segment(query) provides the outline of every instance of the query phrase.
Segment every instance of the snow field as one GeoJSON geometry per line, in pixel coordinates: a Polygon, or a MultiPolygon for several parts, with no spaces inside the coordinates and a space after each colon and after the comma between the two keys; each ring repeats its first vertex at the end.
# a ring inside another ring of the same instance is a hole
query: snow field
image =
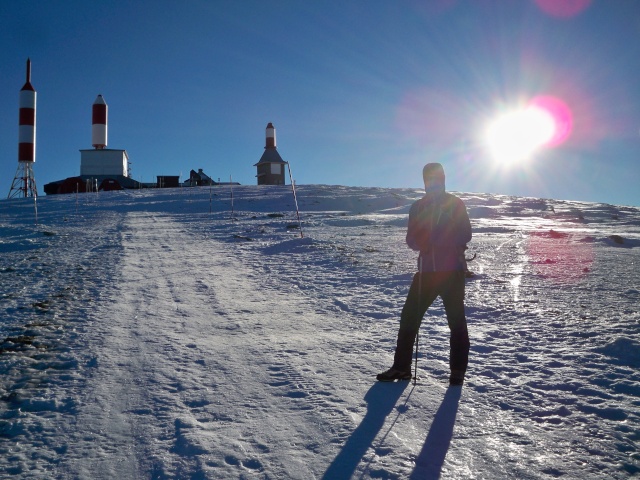
{"type": "Polygon", "coordinates": [[[375,374],[391,364],[399,315],[415,264],[415,256],[403,245],[407,211],[419,191],[325,186],[299,186],[304,238],[300,238],[289,188],[236,187],[232,219],[229,190],[201,188],[50,197],[38,201],[40,226],[33,226],[32,204],[25,200],[0,203],[2,312],[0,354],[0,475],[22,478],[627,478],[640,472],[637,444],[640,383],[638,247],[640,243],[640,211],[629,207],[463,193],[475,229],[469,252],[478,256],[469,266],[477,275],[467,282],[467,309],[472,345],[469,376],[464,388],[447,388],[448,332],[439,301],[429,311],[422,326],[419,383],[375,383],[375,374]]]}

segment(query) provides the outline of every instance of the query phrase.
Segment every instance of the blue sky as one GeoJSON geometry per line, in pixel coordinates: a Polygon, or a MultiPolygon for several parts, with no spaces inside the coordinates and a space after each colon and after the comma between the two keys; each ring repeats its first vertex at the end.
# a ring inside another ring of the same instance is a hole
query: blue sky
{"type": "Polygon", "coordinates": [[[212,177],[255,185],[255,165],[262,153],[267,122],[275,124],[279,152],[290,164],[298,184],[338,184],[354,186],[421,187],[421,167],[430,160],[444,163],[450,190],[640,205],[640,10],[636,0],[555,0],[555,5],[583,6],[562,16],[544,10],[544,0],[377,0],[304,2],[299,0],[249,1],[233,0],[49,1],[4,0],[0,5],[0,173],[7,195],[17,166],[18,94],[24,82],[26,57],[32,60],[32,83],[38,92],[36,180],[41,195],[45,183],[80,174],[80,149],[91,148],[91,104],[100,93],[109,105],[109,148],[126,149],[132,164],[131,177],[150,183],[158,175],[188,175],[189,170],[201,168],[212,177]],[[513,165],[498,164],[485,149],[483,133],[489,120],[540,95],[560,99],[570,109],[572,128],[567,140],[513,165]]]}

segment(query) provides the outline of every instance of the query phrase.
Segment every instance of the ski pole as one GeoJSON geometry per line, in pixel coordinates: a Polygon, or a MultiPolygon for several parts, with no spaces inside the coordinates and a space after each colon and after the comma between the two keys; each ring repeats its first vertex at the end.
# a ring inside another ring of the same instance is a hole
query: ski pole
{"type": "Polygon", "coordinates": [[[419,333],[417,333],[416,336],[416,349],[415,358],[414,377],[414,387],[417,383],[417,365],[418,355],[419,337],[419,333]]]}
{"type": "MultiPolygon", "coordinates": [[[[422,308],[421,307],[422,274],[422,256],[420,255],[418,259],[418,294],[417,298],[418,302],[418,309],[422,308]]],[[[414,387],[417,382],[417,365],[418,359],[419,337],[419,327],[416,336],[415,364],[414,371],[414,387]]]]}

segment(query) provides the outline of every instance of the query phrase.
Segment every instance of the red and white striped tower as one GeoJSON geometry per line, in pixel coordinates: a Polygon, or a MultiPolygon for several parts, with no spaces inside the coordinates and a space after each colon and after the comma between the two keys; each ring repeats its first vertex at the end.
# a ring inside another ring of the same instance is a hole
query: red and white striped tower
{"type": "Polygon", "coordinates": [[[104,149],[107,145],[107,119],[108,107],[102,95],[98,95],[92,107],[92,146],[96,149],[104,149]]]}
{"type": "Polygon", "coordinates": [[[276,137],[275,128],[271,122],[269,122],[266,128],[266,143],[265,148],[276,148],[276,137]]]}
{"type": "Polygon", "coordinates": [[[37,197],[37,190],[33,170],[33,165],[35,161],[36,114],[36,92],[31,83],[31,64],[30,59],[27,59],[26,82],[20,91],[19,112],[19,135],[18,158],[18,168],[9,193],[8,198],[23,197],[37,197]]]}

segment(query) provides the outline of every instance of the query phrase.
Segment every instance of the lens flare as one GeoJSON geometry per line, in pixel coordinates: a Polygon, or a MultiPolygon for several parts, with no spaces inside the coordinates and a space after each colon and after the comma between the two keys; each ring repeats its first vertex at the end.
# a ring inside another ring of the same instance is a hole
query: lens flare
{"type": "Polygon", "coordinates": [[[553,118],[554,126],[554,133],[551,139],[547,143],[548,146],[553,147],[562,144],[570,136],[573,126],[573,119],[571,111],[564,101],[552,96],[537,96],[530,102],[530,106],[540,109],[548,113],[553,118]]]}
{"type": "Polygon", "coordinates": [[[526,247],[531,266],[535,272],[552,282],[558,284],[576,283],[590,274],[595,255],[591,242],[587,239],[578,239],[569,234],[552,230],[547,231],[535,231],[529,235],[526,247]]]}
{"type": "Polygon", "coordinates": [[[551,16],[561,18],[570,18],[578,15],[589,7],[592,1],[593,0],[534,0],[538,7],[545,13],[551,16]]]}

